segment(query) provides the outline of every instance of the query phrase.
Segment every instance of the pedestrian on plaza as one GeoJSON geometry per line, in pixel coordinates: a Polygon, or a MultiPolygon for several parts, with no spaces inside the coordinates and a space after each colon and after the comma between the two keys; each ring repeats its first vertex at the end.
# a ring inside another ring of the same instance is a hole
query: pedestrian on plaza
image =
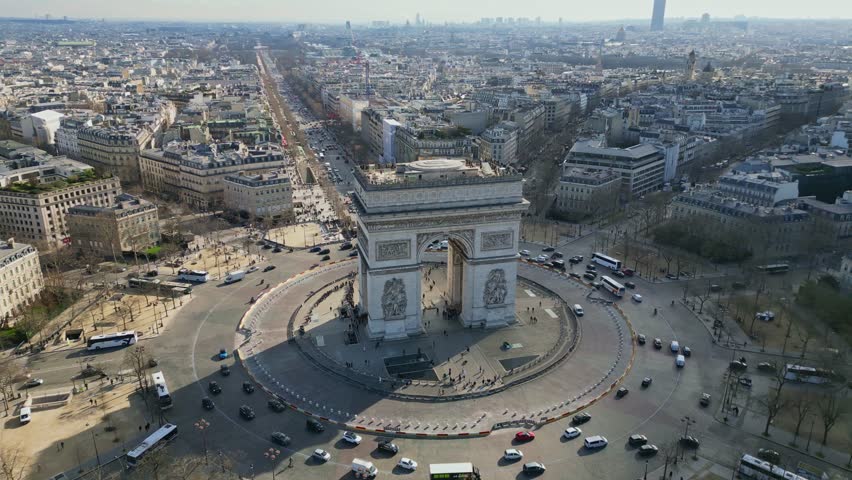
{"type": "Polygon", "coordinates": [[[65,450],[64,449],[64,441],[63,441],[59,443],[61,444],[60,445],[61,449],[65,450]]]}

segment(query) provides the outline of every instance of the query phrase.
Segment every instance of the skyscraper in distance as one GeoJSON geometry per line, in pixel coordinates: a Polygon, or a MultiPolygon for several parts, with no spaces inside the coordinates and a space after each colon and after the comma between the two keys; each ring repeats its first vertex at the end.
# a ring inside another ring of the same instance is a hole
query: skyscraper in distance
{"type": "Polygon", "coordinates": [[[664,31],[664,18],[665,14],[666,0],[654,0],[653,11],[651,23],[651,31],[664,31]]]}

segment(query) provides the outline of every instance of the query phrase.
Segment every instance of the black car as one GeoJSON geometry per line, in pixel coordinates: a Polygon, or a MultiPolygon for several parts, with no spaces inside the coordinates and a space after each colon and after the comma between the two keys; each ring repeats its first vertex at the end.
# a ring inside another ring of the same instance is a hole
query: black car
{"type": "Polygon", "coordinates": [[[316,253],[323,249],[322,248],[318,246],[315,246],[308,250],[309,253],[316,253]]]}
{"type": "Polygon", "coordinates": [[[587,422],[591,419],[591,415],[585,412],[583,412],[578,414],[573,417],[573,423],[577,425],[586,423],[587,422]]]}
{"type": "Polygon", "coordinates": [[[248,381],[244,381],[242,385],[242,388],[245,393],[249,394],[254,393],[255,389],[254,385],[250,382],[248,381]]]}
{"type": "Polygon", "coordinates": [[[696,449],[699,447],[700,443],[698,439],[692,436],[685,436],[680,438],[680,442],[685,448],[696,449]]]}
{"type": "Polygon", "coordinates": [[[570,272],[569,275],[573,278],[578,279],[578,280],[582,278],[580,274],[574,272],[570,272]]]}
{"type": "Polygon", "coordinates": [[[570,258],[569,259],[569,263],[573,264],[577,264],[581,262],[582,260],[579,258],[575,256],[570,258]]]}
{"type": "Polygon", "coordinates": [[[347,250],[353,248],[353,244],[350,242],[345,242],[341,244],[339,248],[341,250],[347,250]]]}
{"type": "Polygon", "coordinates": [[[683,346],[681,350],[681,353],[686,357],[690,357],[691,355],[691,350],[689,347],[685,346],[683,346]]]}
{"type": "Polygon", "coordinates": [[[654,348],[660,350],[658,349],[662,349],[662,343],[661,339],[657,338],[655,338],[653,342],[654,348]]]}
{"type": "Polygon", "coordinates": [[[613,275],[620,278],[624,278],[625,276],[625,274],[621,271],[616,270],[612,272],[613,275]]]}
{"type": "Polygon", "coordinates": [[[277,267],[273,265],[267,265],[263,270],[263,272],[268,272],[273,270],[277,267]]]}
{"type": "Polygon", "coordinates": [[[757,365],[757,369],[761,371],[771,372],[775,372],[776,371],[776,367],[774,363],[770,362],[762,362],[757,365]]]}
{"type": "Polygon", "coordinates": [[[218,383],[214,381],[210,381],[208,386],[209,390],[212,394],[217,394],[221,393],[222,390],[218,383]]]}
{"type": "Polygon", "coordinates": [[[283,250],[279,247],[275,247],[273,250],[273,253],[281,253],[282,251],[283,250]]]}
{"type": "Polygon", "coordinates": [[[395,454],[399,452],[399,447],[395,444],[388,440],[383,440],[378,445],[378,450],[390,453],[395,454]]]}
{"type": "Polygon", "coordinates": [[[637,337],[637,343],[640,345],[645,345],[646,343],[646,336],[643,334],[638,334],[637,337]]]}
{"type": "Polygon", "coordinates": [[[268,402],[268,407],[272,410],[276,412],[282,412],[286,410],[286,406],[282,403],[279,401],[275,399],[270,399],[268,402]]]}
{"type": "Polygon", "coordinates": [[[306,427],[310,430],[318,433],[322,432],[326,429],[323,424],[317,420],[313,418],[307,418],[306,421],[306,427]]]}
{"type": "Polygon", "coordinates": [[[541,251],[546,252],[551,252],[555,251],[555,248],[551,246],[547,246],[549,247],[546,247],[541,251]]]}
{"type": "Polygon", "coordinates": [[[752,379],[747,377],[741,377],[739,380],[739,384],[740,384],[748,388],[752,388],[752,379]]]}
{"type": "Polygon", "coordinates": [[[538,462],[530,462],[523,465],[523,472],[529,474],[539,474],[545,472],[546,468],[544,465],[538,462]]]}
{"type": "Polygon", "coordinates": [[[353,257],[358,256],[358,251],[356,250],[354,250],[348,254],[348,257],[353,257]]]}
{"type": "Polygon", "coordinates": [[[229,376],[231,372],[230,371],[229,367],[226,365],[220,365],[220,373],[224,376],[229,376]]]}
{"type": "Polygon", "coordinates": [[[776,451],[768,449],[759,449],[758,454],[757,452],[757,457],[761,459],[776,465],[781,463],[781,455],[776,451]]]}
{"type": "Polygon", "coordinates": [[[282,446],[288,446],[291,442],[290,437],[281,432],[273,432],[270,436],[272,442],[282,446]]]}
{"type": "Polygon", "coordinates": [[[328,255],[324,255],[321,259],[321,261],[325,261],[330,260],[330,256],[328,255]]]}
{"type": "Polygon", "coordinates": [[[145,275],[148,277],[154,277],[158,276],[158,271],[156,270],[147,271],[145,275]]]}
{"type": "Polygon", "coordinates": [[[594,264],[589,264],[586,266],[586,270],[591,271],[596,271],[596,265],[594,264]]]}
{"type": "Polygon", "coordinates": [[[203,399],[202,397],[202,407],[207,410],[212,410],[215,406],[213,401],[208,397],[204,397],[203,399]]]}
{"type": "Polygon", "coordinates": [[[247,420],[251,420],[255,418],[255,414],[253,410],[249,406],[245,405],[243,405],[239,408],[239,412],[240,416],[247,420]]]}
{"type": "Polygon", "coordinates": [[[271,249],[272,247],[272,246],[268,244],[264,244],[262,248],[266,250],[271,249]]]}
{"type": "Polygon", "coordinates": [[[653,456],[657,454],[659,450],[656,445],[642,445],[638,451],[639,455],[644,456],[653,456]]]}
{"type": "Polygon", "coordinates": [[[583,277],[589,280],[593,280],[595,279],[597,275],[595,273],[591,272],[587,272],[583,274],[583,277]]]}
{"type": "Polygon", "coordinates": [[[624,283],[625,287],[630,289],[634,289],[636,288],[636,284],[632,282],[628,281],[624,283]]]}
{"type": "Polygon", "coordinates": [[[629,445],[634,446],[641,446],[647,444],[648,441],[646,436],[639,434],[632,434],[628,439],[629,445]]]}
{"type": "Polygon", "coordinates": [[[619,387],[616,393],[616,398],[621,398],[625,396],[629,393],[629,389],[623,386],[622,386],[620,387],[619,387]]]}
{"type": "Polygon", "coordinates": [[[563,254],[560,252],[555,252],[550,256],[553,258],[561,259],[563,258],[563,254]]]}
{"type": "Polygon", "coordinates": [[[645,377],[642,381],[641,385],[646,388],[650,386],[652,382],[652,378],[650,377],[645,377]]]}

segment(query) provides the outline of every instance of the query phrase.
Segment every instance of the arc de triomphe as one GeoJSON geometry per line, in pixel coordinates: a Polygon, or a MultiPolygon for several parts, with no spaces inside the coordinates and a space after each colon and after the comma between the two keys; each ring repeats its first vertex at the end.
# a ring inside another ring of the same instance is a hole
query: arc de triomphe
{"type": "Polygon", "coordinates": [[[471,165],[462,159],[434,158],[398,165],[393,169],[355,170],[354,200],[358,212],[359,235],[357,247],[360,255],[359,272],[360,307],[368,316],[368,332],[372,339],[401,339],[421,333],[421,257],[427,246],[436,239],[449,238],[446,294],[450,305],[460,312],[460,320],[466,326],[500,327],[514,322],[517,273],[517,246],[521,216],[530,204],[522,197],[522,178],[518,175],[499,175],[487,165],[471,165]]]}

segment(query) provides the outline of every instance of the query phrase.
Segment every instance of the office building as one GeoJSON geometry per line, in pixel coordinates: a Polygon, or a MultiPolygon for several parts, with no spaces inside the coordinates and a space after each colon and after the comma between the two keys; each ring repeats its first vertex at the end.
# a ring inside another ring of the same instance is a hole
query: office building
{"type": "Polygon", "coordinates": [[[75,249],[94,252],[103,256],[115,258],[123,252],[141,252],[158,244],[160,240],[158,210],[157,206],[141,198],[128,194],[119,194],[112,205],[102,206],[81,205],[68,208],[67,221],[71,244],[75,249]]]}
{"type": "Polygon", "coordinates": [[[651,24],[651,31],[664,31],[664,21],[666,4],[666,0],[654,0],[652,17],[651,24]]]}
{"type": "Polygon", "coordinates": [[[639,144],[626,148],[608,147],[602,138],[590,140],[582,140],[575,143],[564,160],[563,168],[572,167],[578,167],[588,170],[598,170],[613,171],[620,175],[622,180],[621,191],[621,196],[623,200],[635,198],[660,189],[663,185],[666,166],[666,156],[659,147],[649,144],[639,144]]]}
{"type": "Polygon", "coordinates": [[[621,187],[621,176],[614,171],[606,170],[580,169],[569,165],[563,165],[563,171],[558,184],[556,194],[557,200],[555,206],[557,211],[563,215],[575,218],[580,218],[590,215],[600,216],[612,212],[618,205],[619,194],[621,187]]]}
{"type": "Polygon", "coordinates": [[[291,181],[288,176],[277,173],[270,173],[254,175],[246,175],[244,171],[238,174],[224,177],[224,204],[225,208],[239,212],[244,212],[251,217],[271,220],[290,221],[294,219],[291,181]]]}

